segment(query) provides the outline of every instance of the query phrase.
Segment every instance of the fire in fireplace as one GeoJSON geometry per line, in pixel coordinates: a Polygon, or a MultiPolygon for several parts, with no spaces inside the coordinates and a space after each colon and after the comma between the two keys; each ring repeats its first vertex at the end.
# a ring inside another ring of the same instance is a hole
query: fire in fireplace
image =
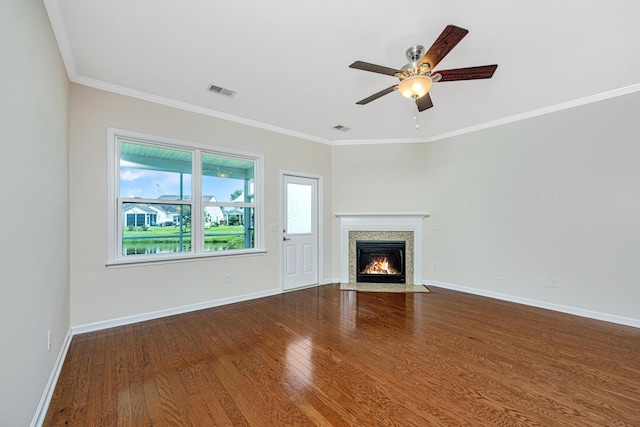
{"type": "Polygon", "coordinates": [[[384,241],[378,240],[372,241],[356,240],[356,263],[357,267],[356,282],[389,283],[405,283],[405,241],[384,241]]]}

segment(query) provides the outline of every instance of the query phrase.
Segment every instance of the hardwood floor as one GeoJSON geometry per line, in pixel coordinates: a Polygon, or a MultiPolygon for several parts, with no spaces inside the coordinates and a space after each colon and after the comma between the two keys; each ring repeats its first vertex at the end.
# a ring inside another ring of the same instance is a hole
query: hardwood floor
{"type": "Polygon", "coordinates": [[[44,425],[103,426],[296,426],[313,425],[332,426],[609,426],[640,425],[640,330],[438,288],[429,294],[394,294],[345,292],[328,285],[77,336],[73,337],[44,425]]]}

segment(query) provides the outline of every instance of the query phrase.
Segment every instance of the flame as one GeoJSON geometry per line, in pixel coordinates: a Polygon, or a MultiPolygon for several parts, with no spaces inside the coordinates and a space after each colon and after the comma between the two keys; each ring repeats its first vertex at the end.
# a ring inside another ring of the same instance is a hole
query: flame
{"type": "Polygon", "coordinates": [[[363,270],[361,274],[399,274],[399,271],[390,266],[387,257],[381,256],[373,259],[363,270]]]}

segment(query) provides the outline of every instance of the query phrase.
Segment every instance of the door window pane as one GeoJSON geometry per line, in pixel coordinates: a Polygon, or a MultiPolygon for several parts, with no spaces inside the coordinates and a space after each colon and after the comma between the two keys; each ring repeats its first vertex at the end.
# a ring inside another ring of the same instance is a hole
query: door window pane
{"type": "Polygon", "coordinates": [[[287,183],[287,234],[293,234],[312,233],[312,186],[292,183],[287,183]]]}

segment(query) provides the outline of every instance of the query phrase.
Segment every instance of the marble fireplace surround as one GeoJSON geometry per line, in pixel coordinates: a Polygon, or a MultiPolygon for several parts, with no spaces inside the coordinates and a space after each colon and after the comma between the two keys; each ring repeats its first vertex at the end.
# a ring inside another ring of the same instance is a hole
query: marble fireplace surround
{"type": "Polygon", "coordinates": [[[400,240],[406,242],[406,284],[417,285],[422,284],[422,237],[423,219],[430,215],[426,213],[340,213],[335,215],[340,218],[341,242],[340,256],[341,264],[341,275],[340,279],[342,283],[355,283],[356,279],[355,264],[355,240],[400,240]]]}

